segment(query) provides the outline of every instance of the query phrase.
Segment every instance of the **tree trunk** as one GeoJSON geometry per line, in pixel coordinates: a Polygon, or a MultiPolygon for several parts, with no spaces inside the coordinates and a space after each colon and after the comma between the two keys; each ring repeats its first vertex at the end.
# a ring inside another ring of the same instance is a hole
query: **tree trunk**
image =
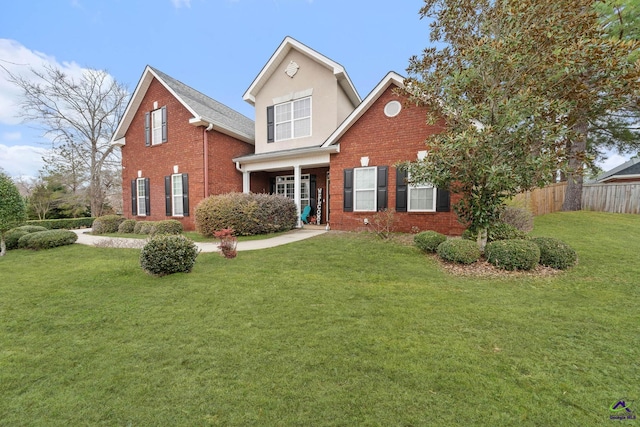
{"type": "Polygon", "coordinates": [[[567,177],[567,184],[564,202],[562,208],[563,211],[577,211],[581,209],[584,161],[586,151],[588,122],[585,119],[581,118],[577,120],[574,126],[576,136],[575,140],[569,142],[570,146],[568,151],[569,155],[569,159],[567,177]]]}
{"type": "Polygon", "coordinates": [[[6,253],[6,246],[4,238],[4,235],[0,235],[0,257],[5,255],[6,253]]]}

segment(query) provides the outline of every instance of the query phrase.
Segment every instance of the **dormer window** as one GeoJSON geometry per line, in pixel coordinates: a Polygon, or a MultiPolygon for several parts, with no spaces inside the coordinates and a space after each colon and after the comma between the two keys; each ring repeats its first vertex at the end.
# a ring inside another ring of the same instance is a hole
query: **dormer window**
{"type": "Polygon", "coordinates": [[[275,128],[275,132],[268,128],[268,142],[280,141],[311,136],[311,97],[304,98],[282,103],[268,108],[268,126],[275,128]]]}

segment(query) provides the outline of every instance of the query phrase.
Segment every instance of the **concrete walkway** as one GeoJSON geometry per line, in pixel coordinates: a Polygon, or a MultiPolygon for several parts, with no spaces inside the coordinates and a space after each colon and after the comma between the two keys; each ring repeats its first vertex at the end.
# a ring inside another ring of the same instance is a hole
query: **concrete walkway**
{"type": "MultiPolygon", "coordinates": [[[[263,249],[282,245],[303,240],[320,235],[327,231],[322,227],[306,226],[305,228],[293,230],[275,237],[264,239],[238,242],[237,247],[237,251],[245,251],[263,249]]],[[[91,229],[78,229],[73,231],[78,235],[77,243],[91,246],[125,248],[134,248],[141,249],[146,243],[146,239],[124,238],[119,238],[91,235],[91,229]]],[[[202,252],[218,252],[218,243],[206,242],[196,242],[196,244],[202,252]]]]}

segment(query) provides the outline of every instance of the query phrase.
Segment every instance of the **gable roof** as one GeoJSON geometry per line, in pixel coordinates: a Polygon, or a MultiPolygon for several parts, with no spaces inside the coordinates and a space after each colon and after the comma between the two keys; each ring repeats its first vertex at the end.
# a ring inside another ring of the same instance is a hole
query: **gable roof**
{"type": "Polygon", "coordinates": [[[618,179],[633,178],[640,177],[640,157],[635,157],[624,163],[602,174],[596,178],[595,182],[606,182],[611,180],[618,179]]]}
{"type": "Polygon", "coordinates": [[[323,144],[322,147],[327,147],[338,143],[340,139],[346,132],[373,104],[384,92],[388,88],[392,85],[394,85],[400,88],[404,88],[404,77],[392,71],[388,73],[357,107],[327,139],[323,144]]]}
{"type": "Polygon", "coordinates": [[[194,117],[188,121],[195,126],[204,126],[213,125],[215,129],[222,133],[235,137],[245,142],[253,144],[255,138],[254,134],[255,130],[254,121],[238,112],[152,67],[147,65],[112,139],[111,143],[115,145],[123,145],[117,141],[123,138],[135,115],[153,78],[157,79],[194,117]]]}
{"type": "Polygon", "coordinates": [[[338,82],[353,105],[358,105],[361,101],[361,99],[343,66],[314,50],[292,38],[287,36],[280,45],[243,95],[243,99],[253,105],[255,105],[255,97],[289,52],[294,49],[300,52],[325,67],[332,71],[338,82]]]}

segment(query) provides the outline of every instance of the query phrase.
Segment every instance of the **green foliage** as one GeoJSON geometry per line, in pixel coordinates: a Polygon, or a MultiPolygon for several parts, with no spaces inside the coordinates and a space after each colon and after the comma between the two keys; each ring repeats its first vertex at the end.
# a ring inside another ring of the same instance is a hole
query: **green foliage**
{"type": "Polygon", "coordinates": [[[21,237],[18,241],[18,248],[38,250],[46,249],[73,244],[78,238],[77,234],[68,230],[57,229],[55,230],[49,230],[30,233],[21,237]]]}
{"type": "Polygon", "coordinates": [[[136,220],[130,219],[125,219],[118,227],[118,233],[125,234],[129,234],[134,233],[134,230],[137,223],[136,220]]]}
{"type": "MultiPolygon", "coordinates": [[[[496,222],[489,227],[487,234],[487,242],[491,242],[501,240],[525,239],[529,238],[527,232],[522,231],[511,225],[501,222],[496,222]]],[[[470,228],[463,232],[462,237],[463,239],[475,241],[477,240],[477,232],[473,232],[470,228]]]]}
{"type": "Polygon", "coordinates": [[[153,235],[156,223],[157,222],[151,221],[139,221],[135,224],[133,233],[135,234],[146,235],[153,235]]]}
{"type": "Polygon", "coordinates": [[[440,244],[437,248],[437,254],[443,259],[447,261],[464,264],[471,264],[479,260],[481,255],[480,249],[478,247],[474,242],[462,239],[448,239],[440,244]]]}
{"type": "Polygon", "coordinates": [[[418,233],[414,237],[414,242],[417,247],[424,252],[436,252],[439,245],[443,242],[447,240],[446,236],[440,233],[430,230],[418,233]]]}
{"type": "Polygon", "coordinates": [[[31,225],[36,225],[44,227],[48,229],[71,229],[88,228],[92,227],[95,218],[91,217],[84,217],[80,218],[69,218],[59,219],[37,220],[30,220],[25,223],[31,225]]]}
{"type": "Polygon", "coordinates": [[[102,234],[117,233],[119,226],[126,218],[118,215],[107,215],[96,218],[93,223],[93,229],[92,233],[98,235],[102,234]]]}
{"type": "Polygon", "coordinates": [[[155,235],[158,234],[173,234],[175,235],[183,233],[183,228],[182,223],[177,220],[163,220],[161,221],[155,222],[153,229],[151,234],[155,235]]]}
{"type": "Polygon", "coordinates": [[[157,276],[163,276],[181,272],[187,273],[191,271],[198,255],[199,251],[194,242],[181,235],[175,235],[161,234],[152,237],[146,245],[142,248],[140,255],[140,265],[147,273],[157,276]]]}
{"type": "Polygon", "coordinates": [[[427,182],[463,196],[454,208],[461,220],[475,230],[484,230],[497,221],[503,201],[520,192],[550,183],[559,167],[570,173],[580,171],[589,158],[577,142],[583,141],[588,124],[609,111],[617,111],[628,103],[628,97],[637,91],[640,69],[627,62],[628,53],[639,46],[640,42],[612,40],[604,37],[595,13],[590,13],[593,0],[508,0],[497,2],[486,0],[425,0],[421,15],[432,19],[431,42],[442,42],[443,48],[427,48],[421,57],[412,57],[408,71],[412,77],[406,83],[413,102],[427,107],[429,122],[443,126],[443,132],[428,138],[429,156],[408,166],[411,182],[427,182]]]}
{"type": "Polygon", "coordinates": [[[12,180],[6,175],[0,171],[0,235],[3,236],[5,232],[23,223],[26,218],[26,209],[24,203],[24,201],[12,180]]]}
{"type": "Polygon", "coordinates": [[[485,248],[485,256],[488,262],[499,268],[507,270],[530,270],[536,267],[540,260],[540,250],[536,244],[530,240],[499,240],[487,244],[485,248]]]}
{"type": "Polygon", "coordinates": [[[229,228],[233,229],[235,234],[244,236],[271,233],[289,230],[296,226],[297,213],[294,201],[284,196],[261,194],[230,193],[222,195],[211,196],[203,200],[196,208],[195,219],[197,231],[206,236],[213,236],[216,231],[229,228]]]}
{"type": "Polygon", "coordinates": [[[534,216],[530,211],[524,208],[509,206],[505,206],[501,212],[499,217],[501,222],[514,227],[519,230],[527,233],[533,230],[534,224],[534,216]]]}
{"type": "Polygon", "coordinates": [[[45,227],[29,225],[26,225],[18,227],[9,230],[5,235],[6,250],[18,249],[19,245],[19,239],[23,236],[28,234],[47,230],[45,227]]]}
{"type": "Polygon", "coordinates": [[[556,238],[546,237],[537,237],[532,239],[532,242],[538,246],[540,251],[540,264],[557,269],[561,269],[563,270],[573,266],[577,260],[577,254],[573,248],[561,240],[556,238]]]}

